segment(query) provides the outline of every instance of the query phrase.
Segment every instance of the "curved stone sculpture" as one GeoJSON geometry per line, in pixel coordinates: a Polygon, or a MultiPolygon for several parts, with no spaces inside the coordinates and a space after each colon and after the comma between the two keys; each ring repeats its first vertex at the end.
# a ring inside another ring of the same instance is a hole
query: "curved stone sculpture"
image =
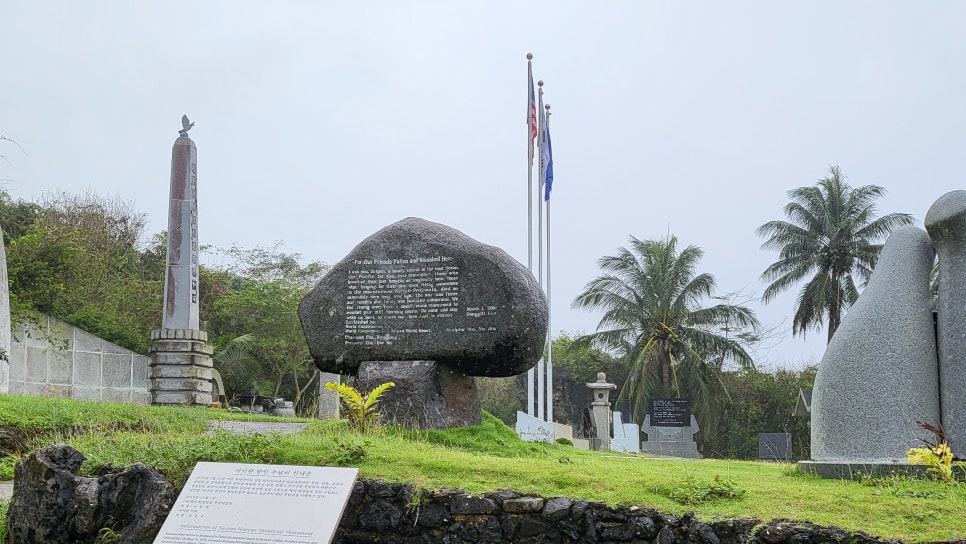
{"type": "Polygon", "coordinates": [[[925,218],[925,226],[931,237],[939,257],[939,290],[937,313],[939,372],[941,386],[940,397],[943,429],[951,450],[961,456],[966,452],[966,336],[963,332],[966,328],[966,191],[956,190],[941,196],[929,209],[925,218]]]}
{"type": "Polygon", "coordinates": [[[468,376],[513,376],[530,368],[543,354],[548,324],[548,301],[528,270],[501,249],[481,243],[448,226],[416,218],[407,218],[384,228],[362,241],[305,296],[299,305],[299,315],[312,357],[321,371],[355,375],[362,361],[435,361],[468,376]]]}
{"type": "Polygon", "coordinates": [[[929,287],[929,279],[934,259],[934,252],[928,234],[916,227],[902,227],[893,233],[884,246],[869,284],[843,320],[828,346],[817,373],[812,396],[812,461],[863,464],[884,463],[906,463],[906,450],[923,445],[921,439],[935,439],[917,423],[939,421],[939,387],[936,366],[936,348],[929,287]]]}

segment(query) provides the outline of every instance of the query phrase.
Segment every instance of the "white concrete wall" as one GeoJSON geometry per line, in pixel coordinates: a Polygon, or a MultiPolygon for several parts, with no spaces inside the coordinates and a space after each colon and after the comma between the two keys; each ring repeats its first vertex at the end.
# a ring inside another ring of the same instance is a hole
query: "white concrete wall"
{"type": "Polygon", "coordinates": [[[9,373],[9,392],[15,394],[140,404],[149,404],[148,384],[148,356],[137,354],[49,316],[41,316],[40,326],[21,326],[12,336],[9,373]]]}

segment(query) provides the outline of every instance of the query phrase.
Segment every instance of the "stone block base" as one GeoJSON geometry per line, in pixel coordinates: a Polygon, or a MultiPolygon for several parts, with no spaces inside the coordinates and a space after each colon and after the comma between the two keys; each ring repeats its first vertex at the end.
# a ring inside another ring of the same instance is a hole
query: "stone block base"
{"type": "Polygon", "coordinates": [[[413,429],[440,429],[481,424],[481,409],[475,379],[434,361],[376,361],[360,363],[355,388],[364,394],[385,382],[395,382],[395,387],[388,389],[380,398],[376,409],[383,415],[383,421],[413,429]]]}
{"type": "MultiPolygon", "coordinates": [[[[857,460],[849,461],[820,461],[809,460],[797,462],[798,469],[804,472],[815,474],[823,478],[832,479],[858,479],[864,476],[886,477],[893,475],[899,475],[920,478],[928,478],[930,474],[927,467],[923,465],[914,465],[898,462],[881,462],[857,460]]],[[[966,477],[966,471],[954,465],[954,474],[961,479],[966,477]]]]}
{"type": "Polygon", "coordinates": [[[212,379],[213,365],[211,357],[212,347],[207,345],[207,335],[204,331],[176,329],[160,329],[152,332],[152,343],[150,351],[149,378],[149,390],[151,404],[166,405],[192,405],[207,406],[212,403],[212,379]]]}
{"type": "Polygon", "coordinates": [[[698,459],[703,457],[697,450],[695,442],[654,442],[646,441],[641,444],[640,452],[658,456],[698,459]]]}

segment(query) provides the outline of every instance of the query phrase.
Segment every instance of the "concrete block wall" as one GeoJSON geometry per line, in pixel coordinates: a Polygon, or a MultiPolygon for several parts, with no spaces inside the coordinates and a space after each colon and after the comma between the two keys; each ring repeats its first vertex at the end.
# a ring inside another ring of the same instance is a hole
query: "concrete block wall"
{"type": "Polygon", "coordinates": [[[24,324],[14,333],[11,344],[9,393],[16,394],[139,404],[149,404],[148,383],[148,357],[123,348],[56,319],[42,315],[39,324],[24,324]]]}

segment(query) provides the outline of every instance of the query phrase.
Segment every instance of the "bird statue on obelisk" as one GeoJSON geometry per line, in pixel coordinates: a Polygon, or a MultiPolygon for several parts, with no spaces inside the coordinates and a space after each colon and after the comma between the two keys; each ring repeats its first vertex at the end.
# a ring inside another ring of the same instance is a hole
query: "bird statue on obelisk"
{"type": "Polygon", "coordinates": [[[150,392],[152,404],[210,405],[212,401],[212,349],[207,343],[207,333],[200,330],[199,311],[197,169],[197,149],[187,133],[194,125],[185,114],[182,118],[182,127],[172,149],[166,268],[161,329],[153,331],[150,355],[150,392]]]}

